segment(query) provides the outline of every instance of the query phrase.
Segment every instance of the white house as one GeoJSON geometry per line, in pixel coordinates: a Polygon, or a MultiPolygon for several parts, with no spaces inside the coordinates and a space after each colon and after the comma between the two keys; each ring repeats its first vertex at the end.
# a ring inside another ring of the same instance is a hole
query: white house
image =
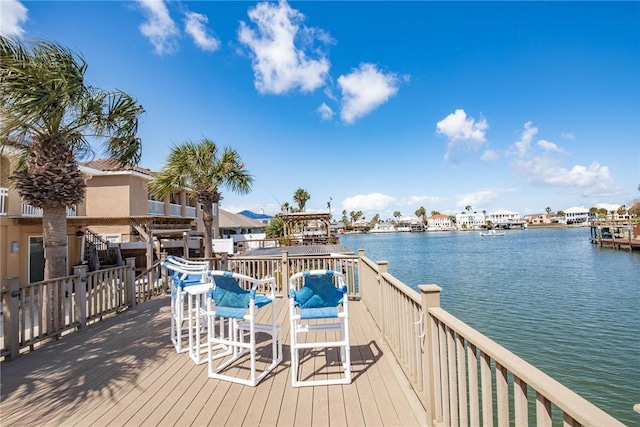
{"type": "Polygon", "coordinates": [[[463,228],[478,229],[482,228],[486,225],[485,216],[483,213],[466,213],[456,214],[456,222],[458,228],[463,228]]]}
{"type": "Polygon", "coordinates": [[[583,207],[571,207],[571,208],[564,210],[564,216],[560,217],[559,222],[566,224],[586,224],[589,220],[589,210],[583,207]]]}
{"type": "Polygon", "coordinates": [[[503,224],[509,224],[518,223],[520,220],[520,215],[519,213],[506,210],[498,210],[493,212],[488,213],[485,218],[486,222],[491,221],[494,225],[503,224]]]}
{"type": "Polygon", "coordinates": [[[431,216],[427,218],[427,227],[429,231],[437,231],[452,230],[454,229],[454,225],[451,219],[448,215],[441,214],[431,215],[431,216]]]}

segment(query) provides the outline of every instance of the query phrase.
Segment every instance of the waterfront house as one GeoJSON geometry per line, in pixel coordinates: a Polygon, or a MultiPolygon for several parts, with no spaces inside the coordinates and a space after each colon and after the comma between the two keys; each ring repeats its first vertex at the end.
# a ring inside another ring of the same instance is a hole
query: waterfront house
{"type": "Polygon", "coordinates": [[[572,207],[563,211],[564,215],[559,218],[558,222],[568,225],[586,225],[591,218],[589,210],[583,207],[572,207]]]}
{"type": "Polygon", "coordinates": [[[551,220],[551,216],[545,213],[538,213],[534,214],[528,214],[524,216],[525,221],[529,224],[548,224],[552,222],[551,220]]]}
{"type": "Polygon", "coordinates": [[[451,219],[448,215],[440,214],[436,214],[428,217],[427,220],[427,231],[443,231],[454,230],[455,226],[451,219]]]}
{"type": "Polygon", "coordinates": [[[486,227],[485,215],[483,213],[479,213],[475,212],[471,213],[466,213],[456,214],[456,223],[458,229],[480,229],[486,227]]]}
{"type": "Polygon", "coordinates": [[[485,215],[485,220],[488,224],[489,220],[494,226],[507,225],[517,224],[521,222],[519,213],[502,209],[496,211],[490,212],[485,215]]]}
{"type": "MultiPolygon", "coordinates": [[[[201,206],[183,190],[161,200],[156,200],[148,191],[148,184],[154,175],[153,171],[137,166],[119,167],[115,161],[103,159],[80,163],[80,169],[86,177],[86,195],[82,204],[67,209],[67,226],[68,246],[67,271],[71,275],[74,265],[91,261],[90,266],[98,267],[101,260],[90,260],[92,255],[91,248],[96,249],[95,257],[99,258],[104,254],[109,255],[110,261],[103,260],[102,264],[123,263],[122,256],[113,256],[108,247],[123,247],[139,258],[136,265],[140,269],[149,268],[162,251],[176,246],[182,254],[183,246],[191,246],[196,254],[202,245],[201,241],[204,229],[201,206]]],[[[0,278],[16,276],[21,283],[33,283],[43,279],[44,259],[42,232],[42,210],[29,205],[21,200],[17,190],[10,188],[8,179],[17,161],[15,153],[9,150],[4,150],[0,159],[0,272],[0,278]]],[[[238,241],[264,237],[265,224],[261,221],[219,210],[214,205],[214,227],[233,239],[231,246],[238,241]]]]}

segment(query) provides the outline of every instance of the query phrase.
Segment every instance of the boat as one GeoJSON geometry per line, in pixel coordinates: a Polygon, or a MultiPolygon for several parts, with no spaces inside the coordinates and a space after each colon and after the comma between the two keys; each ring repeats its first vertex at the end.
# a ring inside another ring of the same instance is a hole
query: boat
{"type": "Polygon", "coordinates": [[[485,232],[479,232],[480,236],[485,237],[491,237],[504,236],[505,234],[505,232],[498,232],[494,230],[489,230],[485,232]]]}
{"type": "Polygon", "coordinates": [[[396,232],[396,228],[393,224],[385,222],[380,222],[375,224],[373,228],[369,230],[369,233],[392,233],[396,232]]]}

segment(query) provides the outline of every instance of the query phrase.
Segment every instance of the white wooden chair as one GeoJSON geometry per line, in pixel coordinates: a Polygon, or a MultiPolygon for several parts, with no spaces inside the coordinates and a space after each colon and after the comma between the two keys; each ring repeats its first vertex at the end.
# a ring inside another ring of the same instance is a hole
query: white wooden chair
{"type": "Polygon", "coordinates": [[[330,270],[312,270],[297,273],[291,276],[289,282],[291,354],[292,387],[340,384],[349,384],[351,380],[351,369],[349,331],[349,322],[347,289],[344,274],[330,270]],[[306,349],[338,347],[342,371],[341,377],[321,380],[299,380],[301,364],[300,351],[306,349]],[[312,339],[318,337],[324,337],[326,331],[339,331],[339,339],[332,341],[317,341],[312,339]],[[308,334],[306,342],[299,342],[299,334],[308,334]]]}
{"type": "Polygon", "coordinates": [[[282,361],[282,349],[281,326],[277,324],[275,297],[275,278],[257,279],[242,274],[215,270],[208,273],[213,280],[213,287],[208,293],[207,303],[208,331],[208,377],[251,386],[255,386],[282,361]],[[256,333],[265,333],[271,336],[271,355],[267,358],[267,365],[259,374],[256,366],[257,356],[256,333]],[[270,314],[266,315],[269,321],[259,324],[257,317],[259,309],[270,307],[270,314]],[[249,375],[234,375],[226,372],[247,372],[243,368],[245,351],[249,353],[249,375]],[[268,293],[258,293],[259,290],[268,290],[268,293]]]}

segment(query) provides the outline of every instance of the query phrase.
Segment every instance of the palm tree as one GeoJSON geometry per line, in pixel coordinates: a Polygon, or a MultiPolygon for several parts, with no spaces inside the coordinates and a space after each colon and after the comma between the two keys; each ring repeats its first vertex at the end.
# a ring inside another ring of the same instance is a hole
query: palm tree
{"type": "Polygon", "coordinates": [[[288,213],[290,210],[290,206],[288,202],[286,202],[281,205],[281,211],[284,213],[288,213]]]}
{"type": "Polygon", "coordinates": [[[552,209],[550,207],[546,207],[545,210],[547,214],[547,216],[551,213],[552,209]]]}
{"type": "Polygon", "coordinates": [[[415,213],[416,216],[422,219],[423,224],[426,223],[426,209],[422,206],[416,210],[415,213]]]}
{"type": "Polygon", "coordinates": [[[302,212],[304,211],[306,202],[310,199],[310,197],[309,193],[305,190],[301,188],[298,188],[295,192],[293,198],[293,199],[298,205],[300,211],[302,212]]]}
{"type": "Polygon", "coordinates": [[[253,179],[244,166],[237,151],[227,147],[220,153],[215,143],[206,138],[198,143],[188,142],[173,147],[165,165],[155,178],[149,183],[149,192],[158,197],[164,197],[170,195],[179,189],[186,189],[203,207],[203,213],[205,248],[204,258],[210,258],[212,254],[212,239],[219,235],[217,223],[213,228],[214,217],[213,212],[213,205],[218,212],[218,204],[222,199],[221,190],[225,188],[240,194],[245,194],[251,191],[251,186],[253,179]]]}
{"type": "Polygon", "coordinates": [[[78,158],[90,157],[95,154],[91,144],[96,141],[103,142],[105,154],[122,165],[139,163],[141,153],[141,142],[137,135],[139,117],[145,111],[133,98],[121,91],[105,91],[87,84],[84,79],[87,65],[83,58],[57,43],[43,40],[28,42],[0,36],[0,114],[2,118],[0,126],[1,149],[6,145],[19,149],[21,161],[9,179],[24,200],[31,205],[42,208],[43,239],[45,264],[44,280],[67,276],[66,264],[67,250],[67,223],[66,208],[81,203],[86,195],[84,177],[78,166],[78,158]]]}
{"type": "Polygon", "coordinates": [[[400,211],[394,211],[393,214],[394,218],[399,219],[402,215],[400,211]]]}
{"type": "Polygon", "coordinates": [[[466,207],[465,205],[465,209],[468,213],[469,212],[472,210],[472,206],[471,205],[467,205],[466,207]]]}

